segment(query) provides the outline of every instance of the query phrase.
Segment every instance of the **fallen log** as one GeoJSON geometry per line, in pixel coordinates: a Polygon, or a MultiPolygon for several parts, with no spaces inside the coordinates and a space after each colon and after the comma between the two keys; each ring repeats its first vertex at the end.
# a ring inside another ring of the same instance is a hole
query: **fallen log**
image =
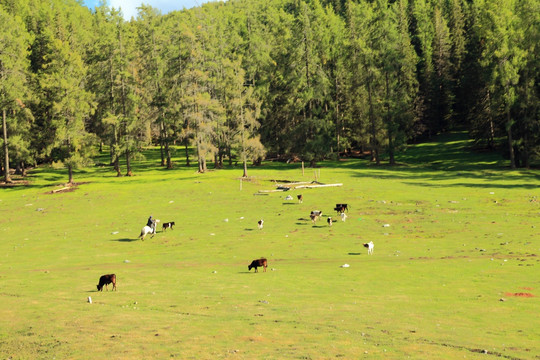
{"type": "Polygon", "coordinates": [[[70,189],[72,188],[70,187],[63,187],[63,188],[52,190],[53,193],[55,193],[63,191],[70,189]]]}
{"type": "Polygon", "coordinates": [[[289,184],[278,184],[277,189],[271,190],[259,190],[259,193],[268,193],[281,192],[288,191],[292,189],[306,189],[326,187],[334,187],[343,186],[343,183],[328,184],[324,184],[314,181],[312,182],[291,183],[289,184]]]}
{"type": "Polygon", "coordinates": [[[300,185],[293,188],[296,189],[300,189],[305,188],[309,189],[313,188],[330,187],[336,187],[343,186],[343,184],[341,183],[337,183],[335,184],[324,184],[306,185],[300,185]]]}

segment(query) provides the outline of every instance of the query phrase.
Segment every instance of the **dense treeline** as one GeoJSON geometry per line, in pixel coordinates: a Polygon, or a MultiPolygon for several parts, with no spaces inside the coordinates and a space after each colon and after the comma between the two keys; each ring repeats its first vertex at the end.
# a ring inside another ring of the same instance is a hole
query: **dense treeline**
{"type": "Polygon", "coordinates": [[[206,172],[208,159],[217,167],[236,161],[243,163],[246,176],[248,161],[260,162],[265,156],[282,158],[297,157],[312,164],[326,158],[336,158],[354,148],[371,154],[371,161],[395,163],[395,155],[406,143],[456,128],[467,130],[480,146],[504,152],[513,167],[527,167],[540,157],[539,62],[540,3],[536,0],[228,0],[165,15],[148,6],[140,6],[137,18],[126,22],[119,11],[103,5],[91,11],[76,0],[0,0],[0,107],[2,114],[4,179],[10,182],[9,163],[21,173],[28,164],[53,163],[67,167],[71,182],[73,169],[88,164],[98,148],[110,150],[110,162],[118,175],[131,175],[131,161],[151,142],[161,145],[162,165],[172,169],[171,144],[185,147],[185,161],[190,166],[188,147],[194,147],[199,171],[206,172]]]}

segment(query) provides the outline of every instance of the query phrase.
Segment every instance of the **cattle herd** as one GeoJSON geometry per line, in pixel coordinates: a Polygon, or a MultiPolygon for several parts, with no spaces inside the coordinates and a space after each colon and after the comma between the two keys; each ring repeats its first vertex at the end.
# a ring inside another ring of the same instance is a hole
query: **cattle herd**
{"type": "MultiPolygon", "coordinates": [[[[98,291],[102,291],[104,285],[108,292],[108,289],[107,285],[112,284],[113,285],[112,290],[116,290],[116,274],[107,274],[101,276],[98,283],[97,288],[98,291]]],[[[248,266],[248,271],[254,268],[257,273],[259,267],[263,267],[263,272],[266,272],[267,264],[267,258],[260,258],[252,261],[248,266]]],[[[347,217],[346,212],[348,212],[349,208],[348,204],[344,203],[340,203],[333,207],[343,222],[345,222],[347,217]]],[[[310,219],[314,225],[323,215],[321,210],[313,210],[310,214],[310,219]]],[[[362,244],[366,248],[367,248],[369,256],[373,254],[374,245],[372,241],[362,244]]],[[[162,232],[169,228],[172,230],[176,222],[165,222],[162,226],[162,232]]],[[[259,230],[263,230],[264,219],[259,219],[257,225],[259,230]]],[[[328,215],[327,220],[328,225],[331,227],[333,223],[332,217],[328,215]]],[[[303,195],[299,194],[297,197],[299,203],[303,203],[303,195]]],[[[144,227],[139,238],[144,239],[144,227]]],[[[289,195],[285,200],[290,200],[293,198],[289,195]]],[[[155,233],[155,224],[154,226],[153,233],[155,233]]],[[[159,220],[154,220],[155,222],[159,222],[159,220]]]]}

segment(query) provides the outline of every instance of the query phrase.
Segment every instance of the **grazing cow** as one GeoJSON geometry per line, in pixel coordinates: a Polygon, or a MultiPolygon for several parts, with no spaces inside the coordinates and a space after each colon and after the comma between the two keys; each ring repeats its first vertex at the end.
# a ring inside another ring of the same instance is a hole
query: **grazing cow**
{"type": "Polygon", "coordinates": [[[374,245],[372,241],[368,242],[370,243],[364,243],[363,246],[368,249],[368,254],[371,255],[373,254],[374,245]]]}
{"type": "Polygon", "coordinates": [[[108,292],[108,289],[107,285],[112,283],[113,285],[113,290],[116,290],[116,275],[114,274],[108,274],[106,275],[102,275],[99,280],[99,284],[97,285],[97,289],[98,291],[102,291],[103,286],[105,286],[108,292]]]}
{"type": "Polygon", "coordinates": [[[343,211],[340,215],[341,217],[341,221],[344,222],[346,221],[347,216],[343,211]]]}
{"type": "Polygon", "coordinates": [[[253,260],[249,266],[248,264],[248,271],[250,271],[253,267],[255,270],[255,272],[258,272],[258,267],[263,267],[264,270],[262,271],[266,272],[267,264],[267,259],[265,258],[261,258],[259,259],[253,260]]]}
{"type": "Polygon", "coordinates": [[[327,220],[328,225],[331,227],[333,222],[332,218],[330,217],[328,217],[327,220]]]}
{"type": "Polygon", "coordinates": [[[286,200],[293,200],[293,197],[291,195],[287,195],[285,199],[286,200]]]}
{"type": "Polygon", "coordinates": [[[262,219],[258,221],[258,227],[260,231],[263,227],[264,221],[264,220],[262,219]]]}
{"type": "Polygon", "coordinates": [[[338,213],[345,213],[343,212],[348,211],[348,204],[336,204],[336,207],[333,209],[338,213]]]}
{"type": "Polygon", "coordinates": [[[303,196],[302,194],[298,194],[297,197],[299,203],[302,203],[303,201],[303,196]]]}
{"type": "Polygon", "coordinates": [[[173,229],[174,224],[175,226],[175,222],[165,222],[167,223],[163,223],[162,227],[162,231],[164,231],[168,228],[170,228],[172,231],[173,229]]]}
{"type": "Polygon", "coordinates": [[[322,215],[322,211],[316,210],[312,211],[311,210],[310,217],[311,220],[314,224],[322,215]]]}

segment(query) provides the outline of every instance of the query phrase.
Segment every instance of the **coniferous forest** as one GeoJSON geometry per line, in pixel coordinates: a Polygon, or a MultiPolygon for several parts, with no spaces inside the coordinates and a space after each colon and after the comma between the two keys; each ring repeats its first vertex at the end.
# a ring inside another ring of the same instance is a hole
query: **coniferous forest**
{"type": "Polygon", "coordinates": [[[540,2],[536,0],[232,0],[208,3],[196,8],[164,14],[149,6],[140,6],[138,16],[127,22],[118,10],[104,5],[90,11],[80,0],[0,0],[0,109],[2,117],[2,165],[4,181],[10,182],[9,166],[24,174],[25,168],[39,164],[62,164],[69,172],[70,182],[74,169],[90,165],[98,150],[110,154],[110,163],[118,175],[132,175],[131,163],[150,143],[161,147],[161,166],[172,168],[172,150],[180,151],[187,165],[197,166],[200,172],[234,162],[259,163],[264,159],[299,159],[313,165],[318,161],[350,155],[352,150],[369,155],[374,163],[396,164],[395,156],[408,145],[451,130],[467,131],[479,149],[502,153],[512,168],[530,167],[540,160],[540,2]]]}

